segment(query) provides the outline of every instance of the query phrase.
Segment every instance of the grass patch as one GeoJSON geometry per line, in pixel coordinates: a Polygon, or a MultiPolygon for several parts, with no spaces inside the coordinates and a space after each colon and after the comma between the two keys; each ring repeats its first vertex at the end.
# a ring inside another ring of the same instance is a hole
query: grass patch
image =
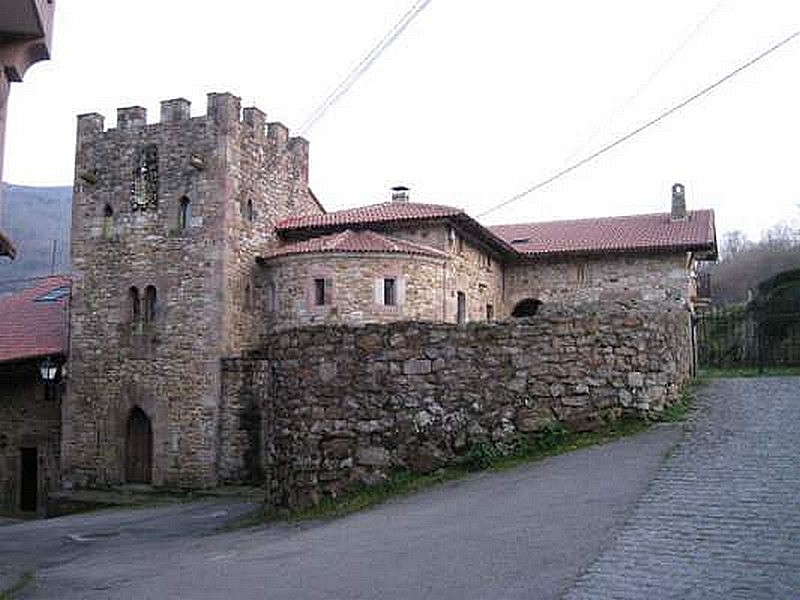
{"type": "Polygon", "coordinates": [[[684,386],[676,402],[664,410],[660,417],[659,421],[673,423],[683,421],[686,417],[695,399],[694,391],[698,385],[702,385],[703,379],[698,379],[688,385],[684,386]]]}
{"type": "Polygon", "coordinates": [[[0,600],[10,600],[15,596],[21,592],[34,581],[34,574],[32,570],[28,570],[23,573],[11,587],[4,591],[0,591],[0,600]]]}
{"type": "Polygon", "coordinates": [[[747,378],[756,377],[798,376],[800,376],[800,367],[766,367],[761,369],[755,367],[706,368],[700,369],[699,376],[702,379],[745,377],[747,378]]]}
{"type": "Polygon", "coordinates": [[[229,525],[225,529],[237,529],[256,526],[278,521],[291,522],[320,519],[332,519],[354,513],[382,503],[388,500],[426,490],[445,482],[461,479],[480,471],[502,471],[557,455],[594,445],[605,443],[644,431],[654,423],[640,419],[621,419],[592,432],[573,432],[558,424],[550,426],[534,437],[518,437],[504,444],[481,442],[472,447],[461,465],[439,469],[431,474],[414,474],[406,470],[399,470],[391,474],[385,482],[371,486],[366,486],[336,498],[326,497],[315,506],[299,510],[283,509],[268,509],[252,513],[229,525]]]}

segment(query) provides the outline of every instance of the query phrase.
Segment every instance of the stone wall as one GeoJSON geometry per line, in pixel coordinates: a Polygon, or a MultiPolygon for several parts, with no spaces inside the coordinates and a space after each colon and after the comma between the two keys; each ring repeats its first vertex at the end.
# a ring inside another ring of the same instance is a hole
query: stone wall
{"type": "Polygon", "coordinates": [[[526,298],[538,299],[544,303],[568,303],[577,304],[618,299],[623,300],[639,299],[649,302],[673,301],[680,302],[689,299],[691,277],[686,252],[651,254],[607,254],[596,256],[547,258],[543,257],[530,262],[507,265],[505,278],[507,307],[510,313],[518,302],[526,298]]]}
{"type": "Polygon", "coordinates": [[[0,365],[0,511],[7,513],[17,513],[20,507],[21,467],[21,448],[35,448],[38,456],[37,512],[44,513],[48,493],[59,489],[60,419],[60,402],[55,398],[46,400],[44,386],[41,381],[36,361],[13,364],[0,365]]]}
{"type": "Polygon", "coordinates": [[[377,323],[404,320],[443,321],[444,260],[417,255],[371,254],[307,254],[271,259],[264,269],[262,287],[264,291],[261,302],[267,309],[267,318],[264,322],[269,330],[285,329],[305,325],[325,323],[359,324],[369,322],[377,323]],[[388,277],[396,279],[396,306],[386,306],[376,298],[376,282],[388,277]],[[313,295],[313,282],[314,278],[323,278],[330,283],[330,304],[315,306],[313,295]]]}
{"type": "Polygon", "coordinates": [[[275,503],[302,507],[361,484],[381,481],[394,468],[424,471],[463,460],[470,447],[483,439],[501,443],[559,422],[575,429],[589,429],[627,413],[639,415],[659,411],[674,400],[691,373],[692,356],[689,312],[674,303],[625,304],[599,303],[578,308],[544,307],[536,318],[498,323],[476,323],[465,326],[425,323],[397,323],[386,325],[315,327],[277,333],[264,348],[258,369],[272,369],[270,437],[273,452],[270,489],[275,503]]]}
{"type": "Polygon", "coordinates": [[[220,411],[220,437],[221,443],[218,468],[220,483],[241,483],[258,484],[263,482],[268,468],[266,457],[272,455],[267,445],[270,441],[266,433],[267,424],[271,422],[271,405],[268,400],[271,389],[270,369],[264,369],[261,361],[234,359],[223,359],[220,411]]]}
{"type": "Polygon", "coordinates": [[[265,125],[263,113],[253,108],[240,109],[240,99],[230,94],[209,94],[206,114],[191,118],[189,102],[179,99],[162,102],[161,122],[148,124],[143,107],[118,109],[117,128],[105,130],[103,116],[89,113],[78,118],[71,249],[74,282],[72,298],[69,395],[64,404],[63,479],[66,487],[103,486],[124,483],[126,422],[134,407],[142,408],[151,422],[153,437],[152,484],[188,488],[216,486],[220,447],[220,359],[256,345],[263,311],[255,299],[254,260],[274,242],[273,222],[296,211],[321,211],[307,190],[307,144],[299,138],[290,138],[284,125],[265,125]],[[137,162],[145,149],[155,148],[157,175],[152,186],[157,201],[137,205],[134,198],[153,172],[137,162]],[[153,319],[145,319],[143,303],[137,319],[133,314],[130,290],[135,285],[143,302],[146,286],[155,286],[157,297],[153,319]],[[182,201],[189,200],[188,216],[182,209],[182,201]]]}

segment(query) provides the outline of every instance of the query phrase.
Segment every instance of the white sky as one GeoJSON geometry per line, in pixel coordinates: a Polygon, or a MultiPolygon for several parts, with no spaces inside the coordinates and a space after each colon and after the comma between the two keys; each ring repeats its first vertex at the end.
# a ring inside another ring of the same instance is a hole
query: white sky
{"type": "MultiPolygon", "coordinates": [[[[793,0],[675,0],[665,3],[628,0],[533,2],[529,0],[435,0],[338,104],[311,131],[311,186],[328,210],[388,200],[390,186],[401,182],[412,187],[412,200],[457,205],[475,215],[511,196],[705,86],[800,27],[800,2],[793,0]],[[656,71],[713,8],[711,18],[632,103],[624,103],[656,71]],[[601,132],[588,147],[584,144],[599,127],[601,132]],[[626,108],[615,120],[610,117],[622,104],[626,108]]],[[[117,106],[146,105],[151,122],[158,119],[158,101],[181,96],[192,100],[194,116],[205,111],[205,92],[229,90],[294,130],[361,57],[412,4],[412,0],[163,1],[61,0],[57,3],[53,60],[35,65],[11,91],[4,177],[11,183],[34,185],[71,185],[76,114],[95,111],[106,115],[106,127],[114,127],[117,106]]],[[[689,208],[715,208],[719,233],[742,228],[753,238],[778,220],[800,223],[800,38],[751,69],[660,124],[554,184],[484,218],[485,224],[666,211],[672,182],[685,183],[689,208]]]]}

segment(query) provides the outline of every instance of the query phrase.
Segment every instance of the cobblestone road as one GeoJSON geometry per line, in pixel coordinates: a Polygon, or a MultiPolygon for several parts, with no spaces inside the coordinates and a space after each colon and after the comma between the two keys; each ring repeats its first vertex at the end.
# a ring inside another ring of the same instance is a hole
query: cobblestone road
{"type": "Polygon", "coordinates": [[[793,599],[800,599],[800,378],[718,379],[704,387],[699,400],[700,408],[689,420],[687,438],[674,449],[621,531],[565,596],[568,600],[599,599],[793,599]]]}

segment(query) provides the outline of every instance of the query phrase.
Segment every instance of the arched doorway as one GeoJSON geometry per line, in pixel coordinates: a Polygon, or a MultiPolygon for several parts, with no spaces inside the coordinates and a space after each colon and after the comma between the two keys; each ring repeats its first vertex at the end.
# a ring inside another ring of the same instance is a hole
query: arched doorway
{"type": "Polygon", "coordinates": [[[512,311],[511,316],[517,318],[534,316],[537,312],[542,303],[540,300],[531,298],[526,298],[517,303],[512,311]]]}
{"type": "Polygon", "coordinates": [[[125,479],[127,483],[150,484],[152,480],[152,457],[153,439],[151,421],[140,407],[134,407],[131,411],[127,420],[125,450],[125,479]]]}

